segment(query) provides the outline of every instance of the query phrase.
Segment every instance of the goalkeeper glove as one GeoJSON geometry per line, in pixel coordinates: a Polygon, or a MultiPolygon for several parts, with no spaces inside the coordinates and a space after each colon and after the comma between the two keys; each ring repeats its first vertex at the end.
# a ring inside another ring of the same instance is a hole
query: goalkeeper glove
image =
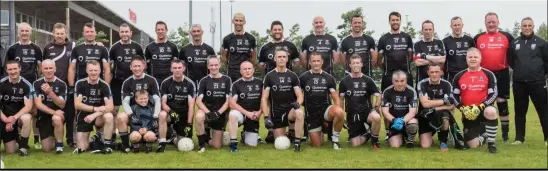
{"type": "Polygon", "coordinates": [[[270,129],[274,127],[274,125],[270,118],[268,117],[264,117],[265,128],[270,129]]]}
{"type": "Polygon", "coordinates": [[[291,103],[291,105],[293,108],[294,109],[299,109],[300,108],[300,104],[296,102],[292,102],[294,103],[291,103]]]}
{"type": "Polygon", "coordinates": [[[185,134],[187,137],[191,137],[191,133],[192,125],[193,124],[189,123],[185,126],[184,130],[185,134]]]}
{"type": "Polygon", "coordinates": [[[392,128],[399,131],[400,130],[402,129],[404,125],[404,121],[403,118],[394,118],[393,121],[393,123],[391,127],[392,128]]]}

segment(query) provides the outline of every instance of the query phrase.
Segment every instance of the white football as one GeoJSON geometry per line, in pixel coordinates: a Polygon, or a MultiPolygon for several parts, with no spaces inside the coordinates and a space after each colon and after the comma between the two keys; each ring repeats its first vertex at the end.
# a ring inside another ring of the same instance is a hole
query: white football
{"type": "Polygon", "coordinates": [[[186,137],[181,139],[180,139],[177,144],[178,150],[184,152],[192,151],[194,147],[194,143],[192,139],[186,137]]]}
{"type": "Polygon", "coordinates": [[[285,150],[289,148],[290,146],[290,141],[288,137],[284,136],[280,136],[276,138],[274,144],[275,148],[279,150],[285,150]]]}
{"type": "Polygon", "coordinates": [[[222,142],[223,146],[228,146],[230,143],[230,137],[229,132],[225,132],[224,131],[223,136],[222,142]]]}

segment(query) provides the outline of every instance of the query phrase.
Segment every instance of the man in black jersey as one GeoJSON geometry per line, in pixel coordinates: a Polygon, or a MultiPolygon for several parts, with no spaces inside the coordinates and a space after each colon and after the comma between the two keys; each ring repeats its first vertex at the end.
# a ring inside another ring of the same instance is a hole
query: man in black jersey
{"type": "Polygon", "coordinates": [[[242,142],[249,146],[257,146],[258,133],[259,129],[259,120],[262,113],[260,108],[262,87],[263,85],[260,79],[253,77],[254,69],[253,64],[245,60],[241,65],[240,70],[242,77],[234,82],[231,87],[232,96],[229,100],[229,105],[232,110],[229,113],[229,121],[228,121],[230,140],[230,152],[237,152],[237,134],[239,125],[244,125],[242,136],[242,142]]]}
{"type": "Polygon", "coordinates": [[[349,60],[351,71],[351,73],[342,79],[339,85],[339,93],[342,98],[341,107],[343,103],[347,114],[346,116],[348,123],[348,132],[351,143],[354,147],[364,144],[367,140],[371,138],[371,145],[374,150],[378,150],[380,147],[378,140],[381,122],[380,121],[381,116],[379,110],[381,103],[381,93],[372,78],[364,74],[361,69],[363,68],[362,64],[363,57],[357,54],[353,54],[349,60]],[[373,98],[376,98],[375,103],[373,103],[373,98]]]}
{"type": "Polygon", "coordinates": [[[279,48],[286,50],[289,54],[290,61],[288,61],[287,68],[294,70],[298,67],[299,57],[299,53],[295,45],[291,42],[284,39],[283,30],[283,24],[279,21],[273,21],[271,24],[271,34],[272,40],[261,47],[259,53],[259,70],[265,74],[272,70],[272,69],[276,68],[276,63],[274,60],[274,51],[279,48]]]}
{"type": "Polygon", "coordinates": [[[157,35],[157,39],[153,42],[146,46],[145,51],[145,57],[147,64],[146,72],[156,79],[158,83],[162,81],[171,75],[170,71],[170,67],[171,61],[178,58],[179,53],[176,45],[168,40],[167,39],[168,28],[166,23],[162,21],[158,21],[155,26],[155,30],[157,35]]]}
{"type": "Polygon", "coordinates": [[[308,133],[310,137],[312,146],[320,147],[323,144],[322,127],[328,125],[325,122],[333,121],[333,127],[334,131],[332,137],[333,147],[336,151],[342,149],[339,143],[339,138],[344,122],[344,112],[340,105],[339,93],[337,92],[336,87],[335,78],[321,69],[324,61],[320,53],[318,52],[312,52],[310,55],[309,62],[312,69],[304,73],[299,78],[300,86],[304,91],[304,102],[306,123],[308,128],[308,133]],[[331,104],[331,99],[333,99],[334,105],[331,104]]]}
{"type": "Polygon", "coordinates": [[[326,24],[324,18],[320,16],[316,16],[313,20],[314,33],[305,37],[302,42],[301,49],[301,62],[304,67],[305,65],[307,69],[311,69],[310,68],[308,60],[310,56],[310,53],[315,52],[320,52],[325,62],[322,67],[323,71],[331,74],[333,71],[333,65],[337,64],[339,56],[337,51],[338,49],[338,44],[337,39],[333,36],[329,34],[325,33],[325,26],[326,24]]]}
{"type": "MultiPolygon", "coordinates": [[[[55,63],[55,76],[63,82],[68,83],[68,75],[71,56],[72,51],[76,45],[76,43],[68,40],[67,37],[67,28],[65,24],[61,23],[56,23],[53,27],[53,31],[52,31],[54,40],[50,43],[45,46],[43,52],[44,60],[49,59],[53,60],[55,63]]],[[[66,137],[66,143],[71,147],[75,147],[75,143],[73,138],[75,133],[74,130],[74,117],[75,113],[74,104],[74,89],[67,87],[67,92],[65,101],[70,103],[66,103],[63,109],[64,115],[64,120],[66,125],[65,129],[66,137]]]]}
{"type": "Polygon", "coordinates": [[[452,34],[442,40],[444,44],[446,52],[446,57],[444,71],[444,77],[447,81],[452,82],[455,75],[459,72],[467,68],[466,59],[467,50],[471,47],[475,47],[475,42],[473,38],[463,33],[463,27],[464,25],[462,19],[458,16],[451,18],[451,24],[452,34]]]}
{"type": "Polygon", "coordinates": [[[388,138],[389,136],[389,143],[391,147],[399,148],[405,141],[407,148],[413,148],[415,136],[418,130],[418,122],[415,118],[417,107],[417,95],[414,89],[406,83],[408,74],[402,71],[396,71],[392,76],[393,84],[385,89],[382,96],[382,112],[386,120],[390,120],[388,138]]]}
{"type": "Polygon", "coordinates": [[[135,112],[131,110],[131,106],[136,105],[135,98],[135,93],[142,89],[146,89],[154,105],[154,113],[153,117],[158,118],[159,113],[161,110],[161,103],[160,96],[159,87],[158,83],[155,78],[149,75],[144,73],[145,65],[145,61],[141,56],[136,56],[131,59],[131,64],[130,68],[133,74],[129,77],[122,83],[121,90],[122,105],[125,111],[117,114],[116,119],[116,128],[118,129],[122,142],[124,152],[129,152],[128,125],[130,116],[135,112]]]}
{"type": "Polygon", "coordinates": [[[196,100],[196,103],[199,109],[196,113],[196,132],[199,144],[198,152],[201,153],[205,152],[205,145],[206,143],[217,149],[222,147],[223,132],[226,122],[225,123],[228,107],[228,101],[230,94],[230,90],[232,82],[229,77],[219,72],[220,66],[220,59],[215,57],[210,57],[208,60],[209,75],[201,79],[198,85],[198,96],[196,100]],[[212,137],[210,138],[205,132],[205,127],[206,123],[212,129],[212,137]]]}
{"type": "Polygon", "coordinates": [[[130,67],[132,57],[137,55],[140,56],[144,56],[142,47],[138,43],[131,40],[132,34],[131,28],[128,24],[124,23],[118,28],[120,29],[119,33],[120,39],[119,41],[113,44],[109,51],[109,59],[110,63],[114,66],[113,70],[114,70],[112,81],[111,87],[112,91],[114,107],[113,114],[116,115],[122,102],[121,91],[122,88],[120,83],[122,83],[127,77],[131,76],[131,72],[130,67]]]}
{"type": "Polygon", "coordinates": [[[274,128],[274,137],[284,136],[286,132],[286,127],[289,126],[289,121],[295,121],[295,129],[294,152],[300,152],[300,144],[304,130],[304,114],[300,107],[304,100],[300,85],[298,76],[293,72],[287,69],[286,66],[289,54],[284,49],[277,49],[275,53],[276,68],[265,75],[263,82],[263,88],[261,100],[261,110],[265,116],[265,125],[274,128]]]}
{"type": "Polygon", "coordinates": [[[232,23],[234,24],[234,28],[235,32],[228,35],[224,37],[222,45],[223,48],[222,53],[222,60],[227,66],[227,75],[233,80],[238,80],[241,76],[239,70],[240,64],[244,61],[249,61],[254,64],[256,63],[257,55],[256,38],[244,30],[244,26],[246,23],[245,16],[241,13],[237,13],[233,15],[232,23]]]}
{"type": "Polygon", "coordinates": [[[159,115],[159,126],[158,130],[159,136],[159,144],[157,152],[164,152],[165,150],[168,123],[173,124],[177,134],[177,139],[181,139],[183,137],[187,137],[192,138],[192,127],[195,103],[196,87],[194,82],[188,77],[184,76],[185,66],[183,61],[177,59],[172,61],[171,66],[171,71],[174,75],[162,81],[160,89],[162,96],[161,105],[162,103],[162,110],[159,115]]]}
{"type": "MultiPolygon", "coordinates": [[[[30,37],[32,34],[32,29],[29,24],[25,23],[21,23],[18,27],[18,39],[20,40],[8,48],[5,58],[7,62],[7,60],[13,60],[17,61],[21,63],[21,76],[31,83],[38,79],[40,74],[39,65],[42,59],[42,51],[39,46],[30,41],[30,37]]],[[[33,107],[32,111],[33,117],[33,121],[34,143],[36,149],[41,149],[41,146],[39,142],[39,132],[36,126],[36,108],[33,107]]]]}
{"type": "Polygon", "coordinates": [[[188,69],[186,75],[189,78],[195,83],[199,82],[201,78],[205,77],[208,73],[207,65],[207,61],[208,57],[216,55],[215,50],[209,45],[204,43],[202,38],[203,32],[201,25],[196,24],[191,27],[190,35],[192,36],[192,41],[181,49],[178,56],[179,56],[181,60],[184,60],[188,66],[188,69]]]}
{"type": "Polygon", "coordinates": [[[415,54],[414,61],[417,67],[416,76],[417,77],[416,81],[417,83],[422,80],[428,77],[427,68],[429,64],[438,64],[443,65],[445,62],[445,48],[443,42],[434,38],[434,26],[433,21],[427,20],[422,23],[422,29],[421,34],[422,32],[423,39],[419,41],[414,44],[414,50],[415,54]]]}
{"type": "Polygon", "coordinates": [[[5,65],[7,76],[0,80],[0,113],[1,117],[0,128],[1,130],[0,135],[7,153],[14,153],[16,150],[16,139],[20,138],[18,142],[20,150],[18,150],[21,156],[27,156],[29,147],[28,144],[31,128],[31,121],[32,117],[30,113],[32,111],[33,105],[32,97],[34,92],[31,83],[20,75],[21,69],[21,65],[19,61],[12,60],[8,60],[5,65]]]}
{"type": "Polygon", "coordinates": [[[452,117],[452,112],[454,108],[454,101],[452,93],[452,87],[450,82],[443,79],[441,77],[443,73],[441,66],[442,64],[432,63],[427,66],[428,77],[418,82],[417,87],[421,108],[421,112],[416,117],[419,122],[419,135],[420,143],[422,148],[429,148],[432,144],[432,140],[433,134],[439,132],[438,137],[440,141],[440,151],[444,152],[448,150],[447,141],[450,124],[450,117],[452,117]]]}
{"type": "Polygon", "coordinates": [[[71,54],[71,63],[69,67],[68,80],[69,87],[73,87],[75,83],[75,80],[79,80],[87,77],[86,68],[88,62],[94,60],[103,64],[100,66],[103,73],[103,80],[110,84],[111,76],[110,66],[108,54],[108,50],[103,46],[98,45],[95,39],[96,37],[96,33],[94,25],[91,23],[85,23],[83,29],[84,43],[76,46],[73,50],[71,54]]]}
{"type": "Polygon", "coordinates": [[[375,40],[370,36],[364,34],[363,32],[365,29],[365,24],[363,20],[363,17],[359,15],[356,15],[351,18],[351,22],[352,26],[351,34],[342,40],[339,50],[341,54],[340,60],[341,59],[345,65],[346,73],[351,74],[352,70],[350,66],[350,58],[353,54],[357,54],[362,57],[362,62],[363,60],[361,71],[366,75],[371,77],[373,67],[377,65],[378,58],[375,44],[375,40]]]}
{"type": "Polygon", "coordinates": [[[55,62],[49,58],[41,62],[41,72],[44,76],[33,83],[33,87],[35,91],[34,103],[36,104],[38,121],[37,119],[37,125],[41,131],[40,132],[40,136],[43,152],[50,152],[55,146],[57,154],[63,154],[63,140],[64,130],[63,126],[64,118],[64,113],[63,109],[66,103],[67,90],[67,86],[65,82],[55,76],[56,69],[55,62]],[[55,145],[54,147],[53,137],[55,137],[55,145]]]}

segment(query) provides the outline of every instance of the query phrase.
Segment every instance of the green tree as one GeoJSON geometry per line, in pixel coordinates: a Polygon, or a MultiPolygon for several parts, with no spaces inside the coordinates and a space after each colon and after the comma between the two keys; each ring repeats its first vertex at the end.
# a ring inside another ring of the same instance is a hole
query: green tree
{"type": "Polygon", "coordinates": [[[548,28],[547,24],[543,22],[538,28],[536,32],[536,36],[537,34],[538,36],[543,38],[544,40],[548,40],[548,28]]]}
{"type": "Polygon", "coordinates": [[[520,22],[519,24],[516,20],[516,22],[514,22],[514,26],[511,32],[510,32],[514,38],[516,38],[520,35],[521,29],[520,22]]]}
{"type": "Polygon", "coordinates": [[[415,39],[417,35],[417,31],[413,28],[412,23],[413,22],[409,21],[405,24],[407,25],[402,28],[404,32],[410,35],[412,39],[415,39]]]}
{"type": "Polygon", "coordinates": [[[301,49],[301,45],[304,38],[303,36],[299,34],[300,29],[300,25],[297,23],[298,24],[294,24],[289,31],[289,37],[286,38],[286,39],[291,42],[294,43],[300,53],[301,49]]]}
{"type": "MultiPolygon", "coordinates": [[[[108,37],[106,33],[102,31],[98,31],[100,32],[97,32],[96,37],[96,42],[100,42],[104,44],[105,45],[107,45],[109,43],[109,39],[106,38],[108,37]]],[[[84,37],[79,38],[76,42],[76,44],[82,44],[84,41],[84,37]]]]}
{"type": "Polygon", "coordinates": [[[190,43],[191,39],[190,41],[189,33],[190,29],[189,27],[184,27],[179,26],[178,28],[169,32],[167,40],[175,44],[180,49],[182,49],[182,47],[190,43]]]}
{"type": "Polygon", "coordinates": [[[257,31],[253,30],[252,29],[249,33],[255,37],[257,45],[258,48],[262,47],[265,43],[267,43],[268,40],[270,36],[269,36],[270,31],[268,28],[266,32],[267,34],[267,35],[263,37],[261,37],[259,33],[257,31]]]}
{"type": "MultiPolygon", "coordinates": [[[[351,34],[352,28],[352,17],[357,15],[362,17],[363,19],[363,11],[361,7],[358,7],[358,8],[351,10],[341,14],[341,18],[343,19],[343,23],[340,25],[338,25],[336,29],[342,31],[336,36],[341,40],[351,34]]],[[[366,26],[365,21],[361,21],[364,23],[363,28],[364,31],[366,26]]]]}

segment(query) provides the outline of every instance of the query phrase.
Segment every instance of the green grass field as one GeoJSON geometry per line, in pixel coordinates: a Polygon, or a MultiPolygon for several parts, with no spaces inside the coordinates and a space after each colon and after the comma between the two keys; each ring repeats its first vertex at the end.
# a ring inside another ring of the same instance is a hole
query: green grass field
{"type": "MultiPolygon", "coordinates": [[[[451,148],[449,152],[443,153],[439,151],[439,143],[435,141],[433,146],[427,150],[417,147],[413,149],[399,148],[394,150],[384,143],[384,129],[381,134],[382,143],[380,151],[373,151],[369,145],[353,148],[347,143],[342,143],[344,150],[335,152],[329,144],[319,148],[312,148],[307,144],[303,146],[302,152],[296,153],[291,150],[280,151],[275,149],[272,144],[263,144],[253,148],[240,145],[239,153],[230,153],[227,146],[217,150],[208,147],[205,153],[189,152],[178,152],[174,146],[169,146],[165,153],[160,154],[152,153],[124,154],[117,152],[110,155],[90,154],[73,155],[70,148],[65,147],[65,154],[57,155],[53,153],[45,153],[33,149],[28,157],[21,157],[16,154],[2,154],[5,167],[10,168],[133,168],[263,168],[394,168],[543,168],[547,169],[547,148],[544,144],[542,133],[537,114],[531,103],[530,105],[527,120],[526,144],[514,145],[502,142],[499,133],[497,139],[498,154],[488,154],[486,146],[462,151],[451,148]]],[[[510,137],[512,142],[515,134],[513,122],[511,122],[510,130],[510,137]]],[[[346,142],[347,132],[343,130],[341,142],[346,142]]],[[[261,137],[266,136],[266,131],[261,124],[261,137]]],[[[510,103],[511,116],[513,121],[513,104],[510,103]]],[[[455,115],[460,121],[460,112],[455,115]]],[[[194,142],[198,141],[194,135],[194,142]]]]}

